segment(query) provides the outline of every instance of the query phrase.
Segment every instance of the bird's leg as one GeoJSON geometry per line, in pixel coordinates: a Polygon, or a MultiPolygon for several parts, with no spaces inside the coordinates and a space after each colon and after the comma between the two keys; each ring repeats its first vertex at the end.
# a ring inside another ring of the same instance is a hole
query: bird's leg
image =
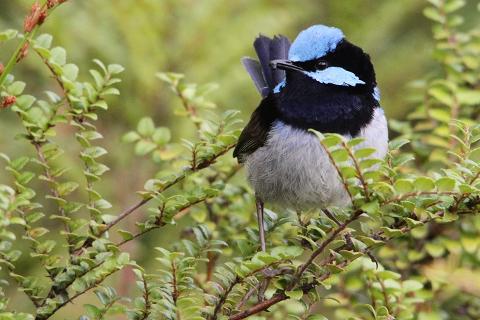
{"type": "Polygon", "coordinates": [[[261,248],[262,251],[266,251],[265,233],[264,226],[264,204],[262,200],[260,200],[257,196],[256,201],[256,208],[258,224],[259,232],[259,236],[260,240],[261,248]]]}
{"type": "MultiPolygon", "coordinates": [[[[261,249],[262,251],[266,251],[265,233],[264,226],[264,205],[263,201],[256,197],[256,208],[258,224],[261,249]]],[[[258,301],[262,303],[265,299],[265,292],[267,288],[269,283],[269,279],[265,279],[259,284],[258,291],[258,301]]]]}

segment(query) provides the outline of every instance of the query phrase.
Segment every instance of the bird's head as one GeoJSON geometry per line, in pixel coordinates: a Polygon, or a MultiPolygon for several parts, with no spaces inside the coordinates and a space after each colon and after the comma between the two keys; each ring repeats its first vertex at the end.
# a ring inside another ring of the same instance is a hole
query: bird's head
{"type": "Polygon", "coordinates": [[[375,72],[369,56],[362,49],[346,40],[341,30],[337,28],[320,25],[314,25],[305,30],[300,33],[292,44],[290,48],[287,60],[275,60],[271,61],[271,67],[285,70],[286,74],[286,82],[276,88],[276,92],[280,91],[281,87],[293,85],[306,86],[313,88],[317,86],[332,85],[337,87],[354,88],[371,91],[373,95],[376,85],[375,72]]]}

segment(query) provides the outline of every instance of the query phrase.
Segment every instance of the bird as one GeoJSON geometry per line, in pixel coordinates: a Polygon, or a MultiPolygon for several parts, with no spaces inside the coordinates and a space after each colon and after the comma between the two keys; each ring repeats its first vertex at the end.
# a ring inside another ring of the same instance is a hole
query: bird
{"type": "Polygon", "coordinates": [[[270,203],[301,211],[312,208],[327,209],[332,206],[343,207],[350,205],[351,201],[336,169],[312,129],[322,133],[334,133],[342,135],[347,140],[359,137],[365,139],[358,147],[363,148],[370,147],[376,150],[371,157],[384,158],[388,149],[388,132],[386,115],[380,104],[380,91],[377,84],[374,68],[369,55],[360,48],[346,39],[344,34],[339,28],[318,24],[301,31],[291,44],[286,36],[278,35],[271,38],[260,34],[252,43],[259,60],[248,57],[242,58],[242,63],[255,85],[262,98],[239,137],[233,155],[246,169],[248,180],[254,191],[261,249],[266,250],[264,223],[264,204],[270,203]]]}

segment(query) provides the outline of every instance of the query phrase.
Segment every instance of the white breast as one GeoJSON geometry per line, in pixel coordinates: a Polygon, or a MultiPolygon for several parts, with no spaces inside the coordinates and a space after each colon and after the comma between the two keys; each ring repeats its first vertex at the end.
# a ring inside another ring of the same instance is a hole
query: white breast
{"type": "MultiPolygon", "coordinates": [[[[257,150],[246,158],[246,166],[249,180],[257,196],[264,201],[271,202],[297,209],[316,207],[323,208],[334,205],[339,206],[348,205],[350,201],[337,173],[324,149],[320,144],[317,137],[302,130],[294,128],[280,121],[275,122],[265,145],[257,150]]],[[[388,148],[388,133],[386,119],[382,108],[376,108],[371,122],[358,135],[366,140],[357,147],[373,147],[377,150],[373,157],[382,158],[386,155],[388,148]]]]}

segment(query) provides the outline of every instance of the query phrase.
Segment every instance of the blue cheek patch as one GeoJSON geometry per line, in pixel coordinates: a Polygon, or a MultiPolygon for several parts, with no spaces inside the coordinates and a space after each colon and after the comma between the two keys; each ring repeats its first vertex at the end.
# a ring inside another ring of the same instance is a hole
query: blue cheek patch
{"type": "Polygon", "coordinates": [[[288,58],[293,61],[305,61],[319,58],[334,50],[340,41],[344,39],[344,35],[340,29],[334,27],[330,27],[322,25],[314,25],[299,33],[297,37],[290,47],[288,58]]]}
{"type": "Polygon", "coordinates": [[[380,90],[377,85],[374,89],[373,94],[374,99],[379,102],[380,102],[381,96],[380,90]]]}
{"type": "Polygon", "coordinates": [[[274,93],[279,93],[281,90],[282,89],[284,88],[286,84],[286,80],[281,81],[283,82],[278,83],[278,85],[276,85],[276,86],[273,90],[274,93]]]}
{"type": "Polygon", "coordinates": [[[303,72],[308,76],[317,81],[324,84],[330,84],[344,86],[355,86],[359,84],[365,84],[365,82],[358,78],[355,74],[344,69],[340,67],[330,67],[320,71],[310,72],[303,72]]]}

